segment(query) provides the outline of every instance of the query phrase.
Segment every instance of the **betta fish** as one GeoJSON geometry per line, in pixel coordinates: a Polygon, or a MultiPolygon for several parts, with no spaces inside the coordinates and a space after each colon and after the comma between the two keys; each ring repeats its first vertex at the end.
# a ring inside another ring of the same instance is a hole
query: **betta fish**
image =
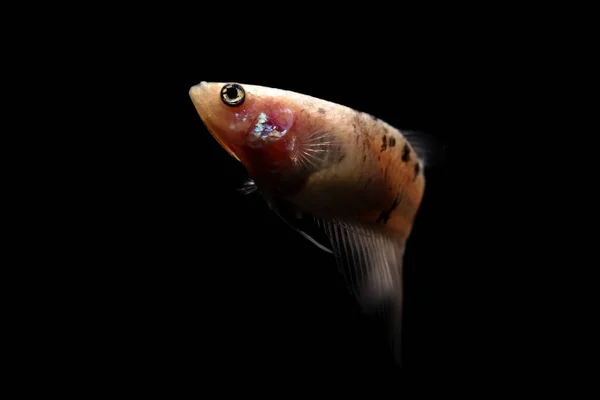
{"type": "Polygon", "coordinates": [[[191,88],[189,94],[200,117],[214,139],[232,156],[243,164],[251,178],[246,185],[246,192],[259,191],[271,209],[300,234],[323,250],[333,254],[349,288],[365,312],[383,313],[389,321],[391,343],[398,362],[400,358],[403,289],[402,270],[405,247],[422,200],[425,186],[424,168],[429,150],[428,140],[413,132],[404,132],[369,114],[338,104],[295,92],[261,86],[232,83],[201,82],[191,88]],[[321,239],[300,226],[307,221],[322,235],[321,239]]]}

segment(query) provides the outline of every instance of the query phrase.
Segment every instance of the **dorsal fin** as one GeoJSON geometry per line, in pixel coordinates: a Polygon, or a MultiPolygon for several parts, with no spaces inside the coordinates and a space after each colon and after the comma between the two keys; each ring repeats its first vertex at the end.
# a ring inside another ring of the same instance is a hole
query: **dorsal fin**
{"type": "Polygon", "coordinates": [[[406,130],[401,130],[402,135],[405,137],[412,147],[425,168],[436,166],[444,162],[447,155],[446,153],[447,149],[445,143],[429,134],[420,131],[406,130]]]}

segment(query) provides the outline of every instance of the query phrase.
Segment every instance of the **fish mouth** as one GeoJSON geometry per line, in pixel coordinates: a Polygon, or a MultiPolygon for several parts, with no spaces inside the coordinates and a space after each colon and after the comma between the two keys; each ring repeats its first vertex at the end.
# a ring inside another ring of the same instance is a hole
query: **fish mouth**
{"type": "Polygon", "coordinates": [[[213,125],[210,120],[210,113],[205,112],[207,109],[205,100],[203,100],[205,97],[210,95],[208,88],[208,82],[203,81],[198,84],[191,87],[189,94],[199,115],[205,126],[211,135],[219,144],[223,148],[233,157],[237,160],[241,162],[240,160],[232,149],[225,141],[221,139],[220,135],[216,133],[217,129],[213,125]]]}

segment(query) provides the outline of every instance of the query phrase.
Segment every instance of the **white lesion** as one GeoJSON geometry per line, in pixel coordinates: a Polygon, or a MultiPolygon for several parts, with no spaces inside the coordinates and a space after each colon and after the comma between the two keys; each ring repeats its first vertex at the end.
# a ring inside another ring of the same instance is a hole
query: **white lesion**
{"type": "Polygon", "coordinates": [[[257,138],[261,136],[265,128],[264,129],[263,123],[266,122],[267,118],[266,114],[263,112],[261,112],[258,118],[258,120],[252,131],[252,134],[257,137],[257,138]]]}
{"type": "Polygon", "coordinates": [[[243,122],[247,121],[248,117],[248,113],[247,110],[243,110],[243,111],[235,113],[235,116],[238,121],[243,121],[243,122]]]}
{"type": "Polygon", "coordinates": [[[278,131],[273,124],[269,123],[269,119],[266,113],[262,112],[258,115],[258,119],[251,133],[256,139],[267,140],[275,140],[281,138],[288,130],[278,131]]]}

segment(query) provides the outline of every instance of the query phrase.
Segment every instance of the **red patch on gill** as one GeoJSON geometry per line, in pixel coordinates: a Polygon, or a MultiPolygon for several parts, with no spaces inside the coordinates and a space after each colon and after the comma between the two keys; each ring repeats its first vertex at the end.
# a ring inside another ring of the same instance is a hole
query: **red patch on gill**
{"type": "Polygon", "coordinates": [[[291,152],[285,150],[281,150],[277,144],[273,144],[257,149],[245,147],[243,161],[250,175],[260,188],[288,196],[296,194],[304,187],[308,176],[303,171],[296,168],[291,158],[291,152]]]}
{"type": "Polygon", "coordinates": [[[274,106],[257,108],[254,115],[253,123],[249,125],[245,139],[248,146],[254,148],[262,147],[273,142],[277,141],[285,136],[293,126],[294,122],[294,112],[289,108],[274,106]]]}
{"type": "Polygon", "coordinates": [[[243,161],[248,171],[259,187],[286,195],[292,195],[301,190],[307,179],[295,166],[292,160],[296,145],[295,118],[295,112],[291,109],[277,104],[273,104],[256,110],[256,116],[247,133],[243,147],[243,161]]]}

